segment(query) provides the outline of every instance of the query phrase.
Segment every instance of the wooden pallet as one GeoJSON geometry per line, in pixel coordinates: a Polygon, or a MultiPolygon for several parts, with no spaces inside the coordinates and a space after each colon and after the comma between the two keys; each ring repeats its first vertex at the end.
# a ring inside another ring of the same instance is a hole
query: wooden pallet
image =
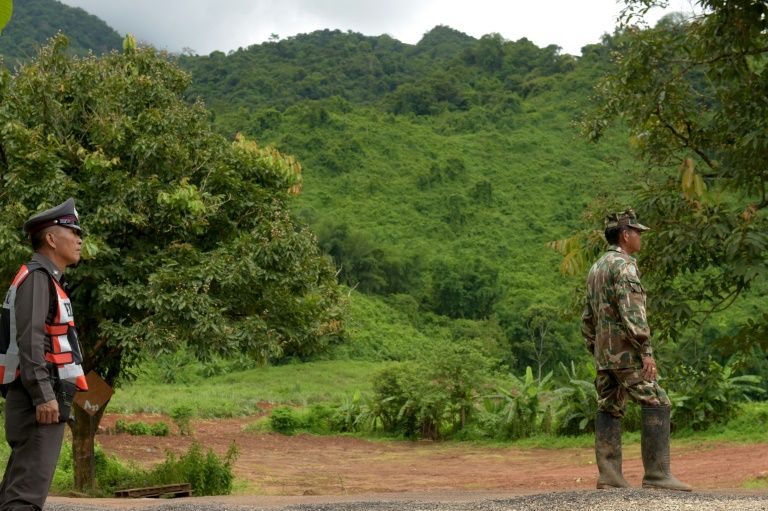
{"type": "Polygon", "coordinates": [[[115,491],[115,496],[123,498],[167,498],[191,496],[192,492],[190,483],[177,484],[163,485],[151,487],[136,488],[120,490],[115,491]]]}

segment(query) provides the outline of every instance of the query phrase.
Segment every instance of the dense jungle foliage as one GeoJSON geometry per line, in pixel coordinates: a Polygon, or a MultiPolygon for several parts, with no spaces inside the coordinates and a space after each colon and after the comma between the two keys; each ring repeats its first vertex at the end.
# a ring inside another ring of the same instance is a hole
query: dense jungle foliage
{"type": "MultiPolygon", "coordinates": [[[[386,36],[374,37],[328,30],[258,45],[225,55],[183,56],[178,60],[192,75],[191,97],[201,96],[214,109],[216,125],[229,137],[240,131],[298,157],[304,166],[305,189],[295,204],[297,214],[317,232],[322,247],[335,260],[341,281],[362,294],[378,298],[381,307],[398,309],[412,326],[432,339],[436,324],[460,324],[455,339],[483,336],[499,359],[522,369],[528,364],[552,366],[583,354],[572,319],[557,320],[570,309],[570,285],[558,274],[559,256],[544,245],[578,226],[581,214],[597,189],[612,190],[622,178],[615,168],[618,152],[582,143],[571,124],[602,64],[599,44],[589,65],[578,67],[576,59],[551,47],[541,49],[525,39],[513,43],[493,34],[477,40],[448,27],[436,27],[417,45],[404,45],[386,36]],[[553,324],[543,330],[532,325],[545,315],[553,324]],[[533,340],[533,331],[547,333],[533,340]]],[[[348,357],[378,357],[384,351],[354,339],[343,349],[348,357]]],[[[387,340],[372,334],[370,343],[387,344],[387,340]]]]}
{"type": "MultiPolygon", "coordinates": [[[[532,365],[538,378],[562,364],[586,358],[578,330],[578,303],[583,275],[565,279],[558,269],[563,260],[546,245],[584,227],[601,228],[600,210],[641,202],[637,187],[648,175],[646,164],[634,158],[635,143],[621,129],[607,133],[602,144],[591,144],[581,136],[581,121],[593,107],[593,89],[603,75],[615,70],[611,54],[628,43],[628,35],[620,31],[584,48],[580,57],[561,54],[556,46],[540,48],[527,40],[509,41],[495,33],[476,39],[451,28],[438,25],[413,46],[383,36],[371,37],[355,33],[325,30],[206,56],[180,56],[179,63],[193,75],[189,99],[201,97],[214,109],[216,126],[228,137],[240,131],[298,157],[305,167],[305,189],[295,205],[299,215],[318,234],[322,248],[335,260],[341,281],[356,290],[352,299],[364,302],[351,315],[369,330],[335,352],[352,358],[393,359],[412,358],[413,350],[402,345],[440,337],[456,341],[482,337],[492,356],[518,373],[532,365]],[[391,326],[393,315],[408,323],[391,326]]],[[[706,368],[711,356],[724,365],[739,351],[726,344],[712,342],[735,334],[748,319],[765,311],[758,297],[765,284],[758,282],[725,313],[717,312],[665,339],[660,351],[663,364],[706,368]]],[[[738,369],[764,374],[767,366],[761,349],[747,357],[738,354],[738,369]]],[[[659,26],[672,26],[680,21],[670,15],[659,26]]]]}
{"type": "MultiPolygon", "coordinates": [[[[538,47],[526,39],[511,41],[496,33],[477,39],[449,27],[437,26],[413,46],[385,36],[326,30],[279,39],[225,53],[170,56],[192,79],[183,96],[189,103],[203,99],[216,130],[231,142],[239,133],[294,156],[302,163],[303,192],[290,203],[294,215],[317,235],[320,248],[335,262],[339,280],[350,289],[345,341],[321,353],[292,352],[297,360],[328,358],[387,363],[368,394],[347,399],[347,428],[383,430],[410,436],[447,437],[472,428],[498,432],[507,439],[542,432],[573,433],[589,430],[593,403],[578,317],[584,273],[569,277],[560,273],[563,258],[548,245],[580,231],[600,229],[603,210],[648,203],[651,180],[664,177],[663,199],[696,192],[695,184],[682,189],[676,164],[638,159],[635,152],[643,138],[629,137],[621,117],[612,130],[600,129],[601,144],[591,144],[581,132],[595,110],[595,87],[604,76],[623,72],[612,57],[633,44],[633,30],[621,29],[583,48],[580,56],[563,55],[556,46],[538,47]]],[[[765,351],[758,345],[747,352],[722,339],[745,337],[743,326],[765,314],[765,281],[760,272],[724,309],[711,311],[698,321],[682,324],[657,344],[665,384],[678,399],[677,425],[695,429],[734,414],[730,400],[760,397],[768,379],[765,351]]],[[[200,370],[208,376],[244,368],[247,358],[208,361],[200,370]]],[[[180,378],[171,368],[191,362],[184,353],[159,357],[168,379],[180,378]]],[[[686,22],[673,16],[663,19],[653,31],[678,37],[686,22]]],[[[667,315],[669,302],[650,301],[653,328],[667,315]]],[[[646,207],[639,209],[661,227],[672,210],[646,207]]],[[[705,268],[692,284],[715,282],[705,272],[721,275],[722,268],[705,268]]],[[[675,275],[676,291],[684,291],[685,275],[675,275]]],[[[282,411],[275,424],[294,419],[282,411]]],[[[659,245],[643,257],[664,254],[659,245]]],[[[676,239],[663,238],[671,251],[676,239]]],[[[697,183],[691,170],[686,182],[697,183]]]]}

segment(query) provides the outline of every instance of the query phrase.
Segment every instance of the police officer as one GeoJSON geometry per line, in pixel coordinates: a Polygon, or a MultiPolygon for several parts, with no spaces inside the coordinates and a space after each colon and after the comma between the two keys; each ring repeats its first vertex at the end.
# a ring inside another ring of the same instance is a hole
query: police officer
{"type": "Polygon", "coordinates": [[[23,225],[35,252],[30,262],[22,266],[14,279],[3,303],[0,333],[0,374],[6,399],[5,414],[5,430],[11,453],[0,489],[0,510],[41,510],[47,496],[60,452],[66,422],[69,417],[72,397],[76,389],[87,390],[81,366],[82,358],[72,315],[71,303],[60,281],[66,268],[80,261],[82,236],[74,200],[70,200],[33,216],[23,225]]]}
{"type": "Polygon", "coordinates": [[[687,491],[692,488],[671,475],[669,466],[670,400],[657,381],[657,372],[646,315],[646,298],[634,256],[641,248],[641,234],[650,229],[639,223],[633,210],[628,209],[608,216],[605,221],[605,238],[609,245],[605,254],[591,266],[587,279],[586,303],[582,317],[582,332],[588,349],[593,353],[597,371],[595,384],[598,396],[598,411],[596,419],[596,456],[599,473],[597,488],[630,487],[622,474],[621,435],[621,419],[624,415],[628,397],[642,406],[642,428],[641,447],[644,469],[643,487],[687,491]]]}

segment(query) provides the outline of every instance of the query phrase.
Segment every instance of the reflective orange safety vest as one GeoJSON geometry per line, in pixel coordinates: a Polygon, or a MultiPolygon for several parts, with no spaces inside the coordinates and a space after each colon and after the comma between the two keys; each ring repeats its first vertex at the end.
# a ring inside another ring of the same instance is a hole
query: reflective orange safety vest
{"type": "Polygon", "coordinates": [[[0,321],[0,384],[12,383],[19,375],[19,353],[15,313],[15,305],[16,291],[32,271],[45,271],[50,278],[51,285],[56,297],[47,316],[44,329],[46,337],[50,340],[51,351],[45,353],[45,360],[57,370],[58,378],[74,383],[79,390],[84,391],[88,389],[82,366],[82,355],[76,331],[70,299],[58,281],[38,263],[31,262],[22,266],[14,278],[3,303],[0,321]]]}

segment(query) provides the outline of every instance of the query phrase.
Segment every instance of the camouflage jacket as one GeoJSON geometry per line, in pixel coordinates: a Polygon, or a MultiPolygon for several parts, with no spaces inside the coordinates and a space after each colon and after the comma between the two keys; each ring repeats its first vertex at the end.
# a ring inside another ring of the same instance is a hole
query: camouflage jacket
{"type": "Polygon", "coordinates": [[[640,281],[635,259],[616,246],[610,246],[605,254],[591,267],[587,279],[587,289],[586,302],[582,318],[582,332],[588,349],[594,354],[597,370],[637,367],[642,367],[642,355],[652,355],[650,340],[650,331],[646,320],[645,293],[640,281]]]}

